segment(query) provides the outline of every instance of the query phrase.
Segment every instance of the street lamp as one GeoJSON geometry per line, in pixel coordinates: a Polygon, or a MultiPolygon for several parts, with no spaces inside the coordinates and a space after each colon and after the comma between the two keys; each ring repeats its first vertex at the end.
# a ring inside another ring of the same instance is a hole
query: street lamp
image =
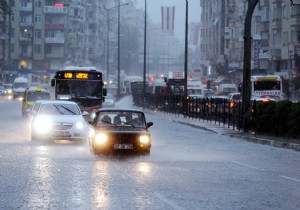
{"type": "Polygon", "coordinates": [[[143,78],[143,109],[145,109],[145,102],[146,86],[146,46],[147,30],[147,0],[145,0],[145,8],[144,25],[144,61],[143,78]]]}
{"type": "Polygon", "coordinates": [[[188,63],[188,0],[186,0],[186,13],[185,30],[185,54],[184,71],[184,97],[188,96],[187,95],[187,79],[188,63]]]}

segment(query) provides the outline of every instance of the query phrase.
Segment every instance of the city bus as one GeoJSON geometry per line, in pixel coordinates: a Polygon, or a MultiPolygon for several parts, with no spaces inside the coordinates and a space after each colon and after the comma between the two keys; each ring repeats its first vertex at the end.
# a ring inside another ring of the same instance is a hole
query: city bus
{"type": "Polygon", "coordinates": [[[51,81],[51,86],[55,87],[54,96],[55,100],[68,100],[76,102],[78,104],[82,111],[87,111],[90,115],[88,120],[94,119],[93,118],[96,110],[100,109],[105,96],[107,91],[104,87],[104,84],[102,76],[102,72],[98,70],[94,67],[81,67],[69,66],[62,70],[58,70],[51,81]]]}
{"type": "Polygon", "coordinates": [[[275,99],[277,101],[283,100],[282,81],[281,77],[277,75],[261,75],[257,76],[251,76],[251,97],[254,98],[258,98],[267,97],[275,99]]]}

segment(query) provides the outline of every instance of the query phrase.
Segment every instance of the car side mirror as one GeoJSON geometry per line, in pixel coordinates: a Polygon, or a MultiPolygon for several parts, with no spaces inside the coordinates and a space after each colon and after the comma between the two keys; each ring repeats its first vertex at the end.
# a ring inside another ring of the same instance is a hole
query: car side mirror
{"type": "Polygon", "coordinates": [[[90,114],[86,111],[83,111],[82,114],[84,116],[86,116],[90,114]]]}
{"type": "Polygon", "coordinates": [[[37,111],[36,110],[32,110],[31,113],[32,115],[36,115],[37,113],[37,111]]]}
{"type": "Polygon", "coordinates": [[[51,86],[54,87],[55,85],[55,79],[51,79],[51,86]]]}
{"type": "Polygon", "coordinates": [[[150,127],[153,126],[153,122],[146,122],[148,123],[146,124],[148,129],[150,127]]]}

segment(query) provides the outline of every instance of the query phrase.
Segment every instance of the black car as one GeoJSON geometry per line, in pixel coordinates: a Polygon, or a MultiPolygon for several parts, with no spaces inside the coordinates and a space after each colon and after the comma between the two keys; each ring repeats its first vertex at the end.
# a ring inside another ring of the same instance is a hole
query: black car
{"type": "Polygon", "coordinates": [[[94,129],[94,133],[90,139],[89,143],[90,147],[92,153],[99,155],[112,154],[120,152],[132,152],[140,154],[150,154],[151,144],[151,136],[148,128],[154,124],[151,122],[146,122],[145,115],[141,110],[133,109],[104,108],[103,108],[96,112],[96,116],[92,122],[90,123],[94,129]]]}

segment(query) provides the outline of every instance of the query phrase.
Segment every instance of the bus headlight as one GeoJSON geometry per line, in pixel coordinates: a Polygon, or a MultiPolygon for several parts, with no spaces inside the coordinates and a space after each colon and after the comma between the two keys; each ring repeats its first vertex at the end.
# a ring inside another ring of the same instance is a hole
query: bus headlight
{"type": "Polygon", "coordinates": [[[102,145],[106,143],[108,141],[108,137],[107,134],[101,133],[97,134],[96,133],[95,139],[95,143],[98,144],[102,145]]]}
{"type": "Polygon", "coordinates": [[[143,135],[144,136],[140,136],[139,139],[140,143],[146,144],[150,143],[150,139],[149,136],[143,135]]]}

